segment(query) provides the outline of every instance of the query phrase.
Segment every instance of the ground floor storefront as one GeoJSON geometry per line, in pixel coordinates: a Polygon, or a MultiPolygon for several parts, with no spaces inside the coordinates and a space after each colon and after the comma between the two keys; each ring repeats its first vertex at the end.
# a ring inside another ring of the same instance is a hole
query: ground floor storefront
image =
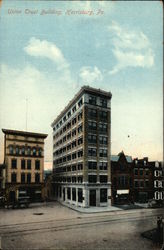
{"type": "Polygon", "coordinates": [[[20,184],[13,185],[8,184],[7,186],[6,184],[5,196],[6,194],[6,199],[9,203],[12,202],[16,201],[18,198],[19,197],[23,195],[29,197],[30,202],[39,202],[43,200],[44,199],[43,194],[43,185],[41,184],[22,185],[20,184]]]}
{"type": "Polygon", "coordinates": [[[97,207],[102,206],[106,206],[111,205],[111,188],[109,184],[107,185],[93,185],[89,184],[73,185],[56,184],[55,186],[54,184],[55,194],[55,198],[60,201],[78,206],[84,207],[97,206],[97,207]]]}

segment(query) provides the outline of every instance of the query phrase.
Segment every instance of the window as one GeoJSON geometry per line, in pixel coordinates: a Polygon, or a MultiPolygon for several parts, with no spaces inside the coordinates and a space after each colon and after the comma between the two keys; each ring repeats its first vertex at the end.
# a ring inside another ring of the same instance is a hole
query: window
{"type": "Polygon", "coordinates": [[[95,135],[89,134],[88,137],[88,143],[96,143],[97,141],[97,136],[95,135]]]}
{"type": "Polygon", "coordinates": [[[145,187],[148,188],[149,186],[149,181],[147,179],[145,182],[145,187]]]}
{"type": "Polygon", "coordinates": [[[35,175],[35,183],[40,183],[40,175],[41,174],[37,173],[35,175]]]}
{"type": "Polygon", "coordinates": [[[100,149],[99,152],[99,156],[102,157],[107,157],[107,150],[105,149],[100,149]]]}
{"type": "Polygon", "coordinates": [[[76,124],[76,118],[75,116],[72,120],[72,125],[76,124]]]}
{"type": "Polygon", "coordinates": [[[81,120],[83,116],[82,112],[81,111],[78,115],[78,121],[80,121],[81,120]]]}
{"type": "Polygon", "coordinates": [[[69,199],[71,199],[71,194],[69,186],[67,189],[67,199],[71,200],[69,199]]]}
{"type": "Polygon", "coordinates": [[[67,160],[70,161],[71,159],[71,155],[67,155],[67,160]]]}
{"type": "Polygon", "coordinates": [[[11,162],[11,167],[12,169],[16,169],[17,167],[17,159],[12,159],[11,162]]]}
{"type": "Polygon", "coordinates": [[[88,164],[88,169],[95,170],[97,169],[97,162],[95,162],[89,161],[88,164]]]}
{"type": "Polygon", "coordinates": [[[76,153],[73,153],[72,155],[72,159],[76,159],[77,155],[76,157],[76,153]]]}
{"type": "Polygon", "coordinates": [[[27,169],[31,169],[31,160],[27,160],[27,169]]]}
{"type": "Polygon", "coordinates": [[[134,170],[134,175],[138,175],[138,169],[136,167],[134,170]]]}
{"type": "Polygon", "coordinates": [[[75,128],[72,132],[72,137],[76,135],[76,130],[75,128]]]}
{"type": "Polygon", "coordinates": [[[70,110],[67,114],[68,119],[71,115],[71,111],[70,110]]]}
{"type": "Polygon", "coordinates": [[[83,164],[78,164],[78,170],[82,170],[83,168],[83,164]]]}
{"type": "Polygon", "coordinates": [[[19,153],[19,147],[17,145],[16,150],[16,155],[20,154],[19,153]]]}
{"type": "Polygon", "coordinates": [[[83,103],[82,98],[81,98],[78,103],[78,107],[81,107],[83,103]]]}
{"type": "Polygon", "coordinates": [[[102,145],[107,145],[108,141],[108,137],[106,137],[100,136],[99,139],[99,143],[102,145]]]}
{"type": "Polygon", "coordinates": [[[78,179],[78,183],[83,183],[83,176],[79,176],[78,179]]]}
{"type": "Polygon", "coordinates": [[[76,140],[72,142],[72,148],[76,147],[76,140]]]}
{"type": "Polygon", "coordinates": [[[81,145],[83,142],[83,138],[82,137],[78,139],[78,145],[81,145]]]}
{"type": "Polygon", "coordinates": [[[100,162],[99,165],[99,169],[102,170],[107,170],[107,162],[100,162]]]}
{"type": "Polygon", "coordinates": [[[29,146],[27,149],[27,155],[31,155],[31,148],[29,146]]]}
{"type": "Polygon", "coordinates": [[[100,189],[100,202],[107,202],[107,189],[100,189]]]}
{"type": "Polygon", "coordinates": [[[25,173],[21,173],[21,183],[25,183],[25,173]]]}
{"type": "Polygon", "coordinates": [[[73,113],[76,111],[76,104],[72,109],[73,113]]]}
{"type": "Polygon", "coordinates": [[[14,150],[13,151],[13,146],[9,146],[9,153],[12,154],[13,154],[14,150]]]}
{"type": "Polygon", "coordinates": [[[36,156],[36,148],[33,148],[33,156],[36,156]]]}
{"type": "Polygon", "coordinates": [[[147,169],[145,169],[145,175],[149,175],[149,170],[147,169]]]}
{"type": "Polygon", "coordinates": [[[88,182],[91,183],[96,183],[97,181],[97,175],[88,175],[88,182]]]}
{"type": "Polygon", "coordinates": [[[99,113],[100,119],[105,120],[107,120],[107,112],[105,111],[100,111],[99,113]]]}
{"type": "Polygon", "coordinates": [[[41,161],[37,160],[35,162],[35,168],[36,170],[40,170],[40,162],[41,161]]]}
{"type": "Polygon", "coordinates": [[[25,155],[25,148],[23,146],[21,149],[21,154],[24,155],[25,155]]]}
{"type": "Polygon", "coordinates": [[[97,156],[97,152],[96,148],[88,148],[88,156],[92,156],[96,157],[97,156]]]}
{"type": "Polygon", "coordinates": [[[68,152],[71,148],[71,144],[67,145],[67,147],[68,152]]]}
{"type": "Polygon", "coordinates": [[[139,171],[140,175],[143,175],[143,169],[140,169],[139,171]]]}
{"type": "Polygon", "coordinates": [[[76,165],[73,165],[72,167],[72,171],[76,171],[76,165]]]}
{"type": "Polygon", "coordinates": [[[21,169],[25,169],[25,160],[23,158],[21,161],[21,169]]]}
{"type": "Polygon", "coordinates": [[[89,121],[88,124],[88,129],[92,130],[96,130],[97,128],[97,123],[92,121],[89,121]]]}
{"type": "Polygon", "coordinates": [[[107,100],[105,99],[100,99],[100,105],[105,108],[107,108],[107,100]]]}
{"type": "Polygon", "coordinates": [[[102,132],[107,132],[107,124],[100,123],[99,126],[99,131],[102,132]]]}
{"type": "Polygon", "coordinates": [[[97,110],[93,109],[88,109],[88,116],[91,118],[97,118],[97,110]]]}
{"type": "Polygon", "coordinates": [[[78,133],[81,133],[82,131],[82,126],[81,124],[78,128],[78,133]]]}
{"type": "Polygon", "coordinates": [[[38,155],[41,156],[42,156],[42,148],[39,148],[38,155]]]}
{"type": "Polygon", "coordinates": [[[83,200],[83,198],[82,189],[79,189],[78,187],[78,202],[80,202],[80,204],[83,200]]]}
{"type": "Polygon", "coordinates": [[[27,173],[27,183],[31,183],[31,174],[29,173],[27,173]]]}
{"type": "Polygon", "coordinates": [[[89,104],[94,105],[96,105],[96,97],[94,96],[89,96],[89,104]]]}
{"type": "Polygon", "coordinates": [[[107,175],[100,175],[100,183],[107,183],[107,175]]]}
{"type": "Polygon", "coordinates": [[[71,137],[71,133],[70,131],[67,135],[67,139],[68,141],[71,137]]]}
{"type": "Polygon", "coordinates": [[[72,200],[75,201],[76,201],[76,188],[72,188],[72,200]]]}
{"type": "Polygon", "coordinates": [[[140,183],[140,187],[143,188],[144,187],[144,183],[141,179],[140,183]]]}
{"type": "Polygon", "coordinates": [[[16,173],[12,173],[11,176],[11,181],[12,183],[16,183],[17,181],[17,177],[16,173]]]}
{"type": "Polygon", "coordinates": [[[81,150],[82,151],[78,151],[78,157],[82,157],[83,155],[83,151],[81,150]]]}

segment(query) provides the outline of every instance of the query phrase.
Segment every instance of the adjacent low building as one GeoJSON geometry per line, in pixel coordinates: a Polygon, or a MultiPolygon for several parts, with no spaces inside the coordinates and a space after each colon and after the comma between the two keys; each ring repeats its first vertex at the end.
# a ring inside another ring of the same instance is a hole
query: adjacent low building
{"type": "Polygon", "coordinates": [[[44,182],[43,178],[44,170],[44,140],[47,136],[47,134],[36,133],[23,131],[12,130],[6,129],[2,129],[4,136],[4,159],[6,176],[5,177],[5,183],[6,195],[8,200],[12,200],[19,196],[19,193],[23,191],[31,198],[31,201],[35,201],[42,200],[43,196],[43,188],[44,182]]]}
{"type": "Polygon", "coordinates": [[[110,165],[111,143],[111,93],[99,89],[91,88],[85,85],[68,104],[58,117],[52,122],[53,134],[53,163],[54,185],[56,192],[56,198],[60,201],[84,207],[95,206],[108,206],[111,202],[111,170],[110,165]]]}
{"type": "Polygon", "coordinates": [[[132,203],[134,199],[133,194],[133,172],[132,157],[130,156],[125,155],[123,151],[116,155],[112,155],[111,158],[111,164],[112,192],[112,204],[127,204],[132,203]]]}
{"type": "Polygon", "coordinates": [[[2,196],[5,192],[5,165],[4,164],[0,164],[0,196],[2,196]]]}

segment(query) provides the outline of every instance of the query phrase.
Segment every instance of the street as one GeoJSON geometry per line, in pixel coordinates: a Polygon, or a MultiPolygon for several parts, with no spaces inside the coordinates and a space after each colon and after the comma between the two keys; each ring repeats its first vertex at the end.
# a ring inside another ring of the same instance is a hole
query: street
{"type": "Polygon", "coordinates": [[[0,232],[2,249],[161,249],[154,245],[151,241],[141,237],[141,233],[156,227],[156,220],[158,215],[162,216],[162,209],[142,209],[126,210],[88,214],[80,213],[78,212],[63,206],[56,202],[31,207],[28,209],[18,209],[14,210],[10,209],[0,209],[0,232]]]}

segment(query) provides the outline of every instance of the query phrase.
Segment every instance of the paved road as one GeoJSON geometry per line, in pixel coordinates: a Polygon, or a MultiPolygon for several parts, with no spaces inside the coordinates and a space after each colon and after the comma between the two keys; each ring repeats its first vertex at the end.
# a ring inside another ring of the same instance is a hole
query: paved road
{"type": "MultiPolygon", "coordinates": [[[[84,215],[80,213],[75,213],[71,209],[73,216],[70,216],[70,210],[68,210],[69,216],[65,216],[64,218],[58,217],[52,219],[40,220],[42,216],[37,215],[37,221],[29,220],[28,222],[10,223],[8,220],[6,224],[0,225],[0,233],[2,240],[2,249],[76,249],[141,249],[159,249],[150,241],[141,237],[140,233],[150,229],[156,226],[156,219],[158,215],[162,215],[162,209],[136,209],[138,210],[120,211],[88,215],[84,215]]],[[[18,216],[19,214],[19,210],[17,210],[18,216]]]]}

